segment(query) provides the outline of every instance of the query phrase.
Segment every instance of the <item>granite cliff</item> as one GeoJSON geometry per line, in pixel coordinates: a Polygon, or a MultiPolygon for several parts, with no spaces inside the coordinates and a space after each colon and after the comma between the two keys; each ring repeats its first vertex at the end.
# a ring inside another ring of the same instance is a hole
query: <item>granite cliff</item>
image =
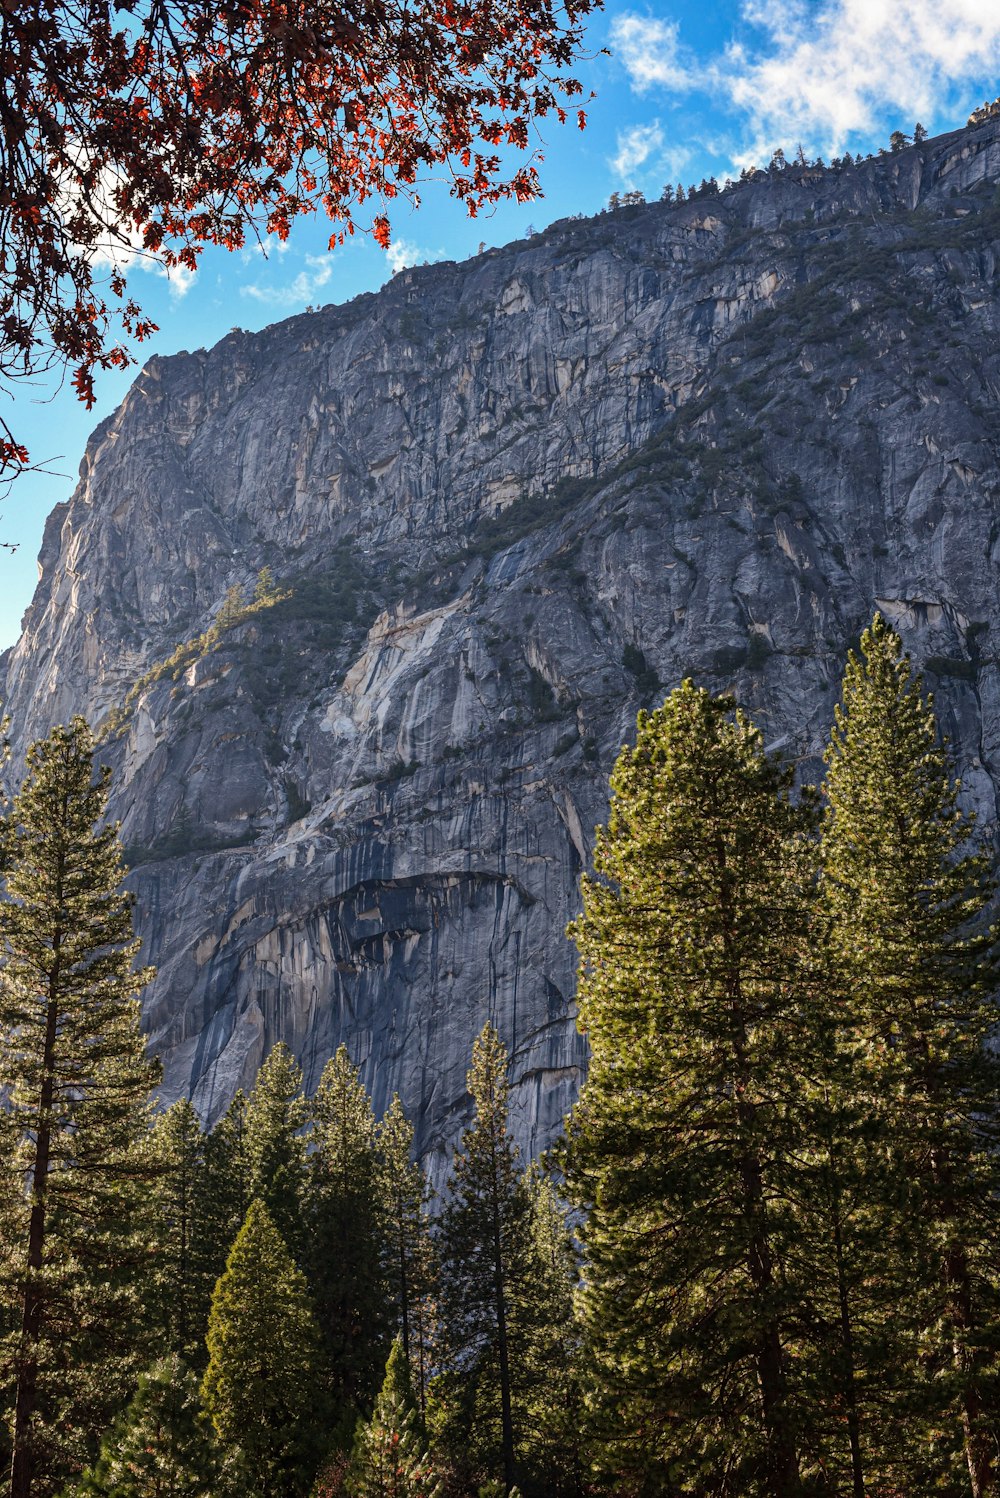
{"type": "Polygon", "coordinates": [[[793,167],[724,194],[577,219],[470,261],[402,272],[381,292],[147,365],[118,411],[92,435],[74,496],[48,520],[37,593],[2,673],[18,746],[78,710],[105,726],[146,956],[159,970],[144,1010],[171,1096],[186,1092],[213,1119],[278,1038],[292,1045],[312,1086],[336,1044],[345,1039],[382,1108],[395,1088],[419,1121],[421,1148],[439,1161],[464,1116],[464,1078],[471,1038],[490,1015],[514,1053],[515,1128],[532,1151],[550,1140],[577,1089],[586,1052],[573,1024],[574,953],[563,934],[606,800],[606,775],[638,709],[686,674],[737,693],[768,736],[809,767],[822,749],[846,647],[877,605],[895,622],[934,686],[972,798],[992,824],[1000,771],[1000,120],[990,120],[893,155],[836,170],[793,167]],[[248,599],[263,567],[275,578],[261,609],[237,608],[234,587],[248,599]]]}

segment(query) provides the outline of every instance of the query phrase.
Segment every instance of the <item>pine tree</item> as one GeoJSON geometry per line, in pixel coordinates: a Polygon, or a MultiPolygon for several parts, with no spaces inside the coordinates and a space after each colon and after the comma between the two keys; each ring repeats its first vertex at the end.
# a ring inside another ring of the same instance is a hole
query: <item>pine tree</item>
{"type": "Polygon", "coordinates": [[[823,833],[824,887],[864,1060],[854,1081],[866,1097],[880,1137],[889,1141],[882,1162],[882,1195],[888,1202],[885,1236],[896,1257],[882,1266],[882,1292],[894,1327],[910,1341],[909,1385],[900,1392],[908,1437],[906,1481],[911,1491],[929,1491],[956,1481],[964,1464],[974,1498],[996,1491],[1000,1293],[995,1248],[1000,1208],[1000,1157],[997,1153],[1000,1066],[991,1047],[998,1030],[992,994],[998,978],[994,938],[982,920],[993,890],[985,854],[972,845],[973,821],[960,808],[946,745],[939,738],[932,705],[892,629],[878,615],[861,641],[861,658],[851,653],[827,761],[823,833]]]}
{"type": "Polygon", "coordinates": [[[358,1427],[347,1482],[347,1490],[352,1498],[438,1498],[442,1487],[420,1433],[420,1420],[401,1337],[397,1337],[389,1356],[383,1384],[370,1419],[358,1427]]]}
{"type": "Polygon", "coordinates": [[[446,1371],[440,1387],[445,1407],[450,1403],[451,1447],[460,1441],[469,1458],[488,1470],[501,1471],[507,1491],[513,1487],[518,1466],[520,1437],[527,1413],[520,1400],[529,1318],[523,1313],[532,1262],[532,1205],[508,1125],[507,1053],[494,1028],[487,1024],[474,1044],[467,1086],[475,1108],[473,1123],[463,1133],[449,1183],[447,1204],[440,1220],[441,1315],[446,1371]]]}
{"type": "Polygon", "coordinates": [[[49,1494],[88,1451],[121,1402],[140,1354],[138,1286],[150,1262],[151,1246],[143,1234],[142,1187],[155,1173],[148,1148],[149,1094],[158,1074],[140,1035],[138,995],[152,972],[132,969],[139,945],[133,936],[130,899],[119,887],[124,873],[116,827],[104,825],[110,771],[93,772],[93,736],[81,718],[30,748],[24,785],[14,804],[6,900],[0,908],[4,963],[0,978],[0,1083],[9,1094],[7,1170],[24,1186],[19,1222],[9,1226],[11,1260],[5,1268],[19,1308],[10,1353],[16,1390],[13,1417],[12,1498],[49,1494]]]}
{"type": "Polygon", "coordinates": [[[727,699],[715,699],[687,681],[653,714],[639,713],[636,747],[623,749],[612,776],[612,810],[607,828],[598,830],[593,876],[583,881],[584,913],[571,929],[580,949],[579,1019],[592,1048],[588,1080],[572,1119],[567,1158],[571,1198],[590,1213],[583,1230],[586,1330],[596,1381],[593,1415],[599,1466],[625,1492],[727,1491],[784,1498],[799,1494],[808,1471],[801,1444],[799,1344],[813,1286],[801,1283],[802,1222],[795,1206],[810,1123],[809,1095],[819,1064],[815,1034],[825,995],[815,965],[813,813],[791,797],[792,772],[766,757],[759,734],[727,699]]]}
{"type": "Polygon", "coordinates": [[[198,1226],[193,1247],[196,1270],[209,1285],[209,1303],[216,1281],[224,1271],[229,1252],[248,1212],[251,1201],[249,1168],[246,1146],[247,1097],[238,1090],[226,1112],[205,1139],[203,1169],[196,1178],[194,1213],[198,1226]]]}
{"type": "Polygon", "coordinates": [[[262,1200],[288,1248],[300,1263],[304,1252],[302,1212],[306,1177],[306,1140],[303,1132],[310,1112],[303,1093],[302,1072],[288,1048],[281,1042],[273,1048],[260,1069],[244,1113],[242,1145],[247,1171],[247,1188],[251,1200],[262,1200]]]}
{"type": "Polygon", "coordinates": [[[219,1272],[206,1263],[201,1209],[205,1201],[205,1162],[206,1138],[191,1102],[182,1098],[156,1119],[152,1140],[153,1154],[161,1172],[152,1197],[157,1244],[157,1266],[149,1299],[159,1345],[180,1356],[195,1357],[204,1338],[212,1291],[219,1272]]]}
{"type": "Polygon", "coordinates": [[[222,1476],[218,1450],[210,1421],[201,1406],[198,1376],[175,1354],[161,1360],[150,1372],[141,1376],[132,1400],[101,1444],[100,1458],[71,1491],[71,1498],[218,1498],[222,1476]]]}
{"type": "Polygon", "coordinates": [[[527,1494],[537,1493],[548,1498],[580,1498],[586,1488],[588,1462],[583,1437],[585,1423],[580,1361],[581,1328],[574,1308],[579,1279],[576,1250],[563,1204],[550,1178],[536,1167],[528,1173],[527,1184],[531,1208],[532,1241],[528,1272],[529,1293],[523,1297],[527,1345],[522,1357],[522,1399],[526,1413],[523,1423],[522,1459],[526,1474],[522,1486],[527,1494]]]}
{"type": "Polygon", "coordinates": [[[243,1490],[251,1498],[298,1498],[307,1491],[320,1455],[316,1446],[323,1428],[322,1400],[317,1393],[323,1382],[319,1337],[304,1276],[296,1267],[264,1203],[255,1200],[235,1242],[213,1296],[207,1338],[209,1361],[202,1388],[204,1401],[224,1450],[237,1458],[245,1475],[243,1490]]]}
{"type": "Polygon", "coordinates": [[[326,1065],[312,1104],[314,1122],[308,1200],[310,1278],[331,1372],[333,1397],[341,1430],[348,1438],[359,1413],[368,1408],[377,1388],[390,1340],[390,1292],[386,1276],[386,1220],[382,1173],[371,1101],[343,1045],[326,1065]]]}
{"type": "Polygon", "coordinates": [[[414,1132],[395,1094],[377,1133],[384,1205],[384,1221],[386,1276],[404,1354],[416,1394],[422,1419],[426,1419],[426,1392],[432,1364],[435,1275],[435,1256],[426,1209],[431,1195],[422,1167],[411,1159],[414,1132]]]}

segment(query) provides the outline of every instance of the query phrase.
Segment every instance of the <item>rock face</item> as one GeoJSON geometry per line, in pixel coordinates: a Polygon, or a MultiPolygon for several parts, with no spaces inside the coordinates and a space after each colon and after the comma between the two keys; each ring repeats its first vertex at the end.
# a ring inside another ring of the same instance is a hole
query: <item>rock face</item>
{"type": "Polygon", "coordinates": [[[515,1129],[529,1151],[550,1141],[577,1089],[586,1053],[573,1025],[574,952],[563,934],[606,800],[606,775],[639,707],[687,674],[736,692],[767,733],[810,768],[827,732],[845,650],[877,605],[896,624],[933,683],[971,795],[992,824],[1000,775],[1000,283],[1000,122],[993,120],[885,158],[832,170],[794,168],[723,194],[559,223],[540,236],[470,260],[401,273],[383,292],[147,365],[119,410],[91,437],[74,497],[48,521],[37,594],[3,670],[18,748],[76,710],[101,723],[136,688],[108,750],[148,960],[160,970],[144,1011],[171,1097],[186,1091],[211,1120],[279,1038],[300,1056],[310,1086],[341,1039],[360,1063],[380,1109],[396,1089],[419,1122],[420,1147],[440,1164],[465,1115],[464,1078],[472,1037],[490,1016],[513,1051],[515,1129]],[[284,597],[255,612],[223,611],[219,640],[154,669],[218,618],[228,588],[247,590],[266,566],[284,597]]]}

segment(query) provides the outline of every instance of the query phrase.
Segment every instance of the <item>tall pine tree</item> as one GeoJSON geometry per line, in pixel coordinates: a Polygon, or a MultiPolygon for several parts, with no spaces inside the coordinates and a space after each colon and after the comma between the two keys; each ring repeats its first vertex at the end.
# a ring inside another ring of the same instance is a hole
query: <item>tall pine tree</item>
{"type": "Polygon", "coordinates": [[[203,1383],[203,1398],[224,1451],[236,1458],[244,1476],[239,1489],[250,1498],[300,1498],[309,1488],[318,1463],[325,1426],[322,1394],[323,1374],[319,1337],[304,1276],[294,1263],[264,1203],[253,1202],[213,1295],[207,1339],[209,1361],[203,1383]]]}
{"type": "Polygon", "coordinates": [[[206,1139],[191,1101],[182,1098],[157,1118],[153,1129],[152,1148],[160,1172],[151,1200],[157,1249],[156,1268],[147,1298],[159,1346],[179,1356],[196,1358],[204,1339],[211,1296],[218,1273],[206,1258],[201,1210],[205,1200],[205,1161],[206,1139]]]}
{"type": "Polygon", "coordinates": [[[348,1441],[358,1415],[370,1408],[390,1344],[390,1292],[386,1274],[387,1254],[383,1178],[371,1101],[343,1045],[326,1065],[312,1104],[314,1122],[308,1198],[309,1272],[332,1377],[332,1389],[341,1436],[348,1441]]]}
{"type": "Polygon", "coordinates": [[[414,1131],[396,1094],[378,1128],[377,1139],[384,1206],[384,1249],[387,1281],[403,1352],[417,1396],[422,1420],[426,1417],[426,1391],[432,1365],[435,1285],[435,1253],[427,1211],[431,1193],[422,1167],[412,1159],[414,1131]]]}
{"type": "Polygon", "coordinates": [[[456,1153],[445,1208],[439,1222],[442,1339],[445,1370],[439,1385],[452,1452],[479,1464],[485,1476],[501,1475],[507,1491],[514,1485],[527,1406],[520,1397],[528,1370],[525,1360],[530,1318],[524,1313],[532,1261],[532,1210],[528,1189],[508,1127],[509,1092],[506,1050],[495,1029],[487,1024],[475,1042],[467,1085],[476,1111],[456,1153]]]}
{"type": "Polygon", "coordinates": [[[816,1036],[825,998],[813,956],[814,815],[792,797],[792,773],[765,756],[759,734],[732,706],[685,681],[655,713],[639,715],[636,747],[623,749],[612,776],[609,826],[598,831],[593,877],[584,878],[584,913],[571,929],[581,951],[579,1010],[592,1053],[588,1081],[572,1119],[567,1161],[571,1195],[590,1215],[584,1227],[587,1334],[595,1381],[594,1422],[601,1470],[625,1492],[728,1491],[779,1498],[798,1496],[810,1467],[802,1445],[800,1344],[810,1295],[801,1267],[803,1224],[797,1208],[802,1154],[809,1141],[810,1093],[818,1066],[816,1036]]]}
{"type": "Polygon", "coordinates": [[[998,1028],[993,996],[998,976],[994,939],[983,918],[993,891],[987,857],[972,844],[973,821],[958,806],[958,787],[935,721],[933,705],[890,626],[878,615],[848,663],[827,760],[823,830],[824,892],[849,993],[860,1058],[853,1086],[867,1101],[874,1131],[886,1143],[878,1163],[884,1240],[895,1252],[883,1256],[878,1280],[895,1333],[909,1339],[908,1377],[896,1394],[905,1436],[903,1484],[911,1491],[950,1490],[963,1469],[973,1498],[997,1492],[997,1450],[1000,1437],[1000,1268],[996,1253],[1000,1208],[1000,1067],[993,1048],[998,1028]]]}
{"type": "Polygon", "coordinates": [[[250,1176],[246,1145],[247,1098],[242,1091],[237,1091],[226,1112],[204,1140],[202,1171],[196,1176],[194,1214],[198,1227],[195,1242],[196,1266],[209,1285],[209,1300],[215,1283],[224,1271],[228,1255],[250,1207],[250,1176]]]}
{"type": "Polygon", "coordinates": [[[7,1276],[16,1294],[17,1322],[10,1351],[15,1382],[11,1498],[38,1498],[53,1491],[88,1452],[125,1396],[140,1352],[138,1286],[151,1261],[140,1195],[154,1171],[148,1146],[149,1096],[157,1075],[140,1034],[138,995],[152,973],[133,969],[139,945],[133,936],[130,898],[119,888],[124,873],[116,828],[104,824],[110,771],[93,772],[93,737],[82,718],[29,749],[25,783],[14,804],[5,902],[0,907],[0,1082],[11,1098],[4,1128],[11,1146],[4,1167],[24,1188],[19,1223],[11,1230],[7,1276]]]}

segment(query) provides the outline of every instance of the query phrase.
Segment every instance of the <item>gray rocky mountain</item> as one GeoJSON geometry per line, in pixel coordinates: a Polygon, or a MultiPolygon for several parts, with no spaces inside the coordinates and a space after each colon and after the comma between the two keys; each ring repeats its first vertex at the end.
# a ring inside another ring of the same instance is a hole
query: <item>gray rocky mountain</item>
{"type": "Polygon", "coordinates": [[[736,692],[767,733],[811,770],[827,731],[845,650],[877,605],[897,625],[934,684],[971,793],[990,825],[1000,782],[1000,121],[993,120],[860,165],[788,169],[721,195],[622,209],[456,263],[402,272],[379,294],[291,319],[254,336],[236,330],[212,350],[152,360],[88,446],[77,491],[48,520],[37,593],[3,669],[17,747],[77,710],[105,726],[147,958],[159,968],[144,1011],[172,1096],[185,1092],[213,1119],[278,1038],[293,1046],[313,1086],[328,1055],[344,1039],[382,1107],[396,1088],[419,1123],[421,1148],[440,1162],[465,1113],[464,1078],[472,1036],[491,1015],[514,1053],[516,1130],[530,1151],[550,1141],[576,1091],[586,1050],[573,1025],[574,953],[565,937],[614,757],[638,710],[686,674],[736,692]],[[233,587],[250,596],[264,567],[262,608],[236,607],[233,587]]]}

